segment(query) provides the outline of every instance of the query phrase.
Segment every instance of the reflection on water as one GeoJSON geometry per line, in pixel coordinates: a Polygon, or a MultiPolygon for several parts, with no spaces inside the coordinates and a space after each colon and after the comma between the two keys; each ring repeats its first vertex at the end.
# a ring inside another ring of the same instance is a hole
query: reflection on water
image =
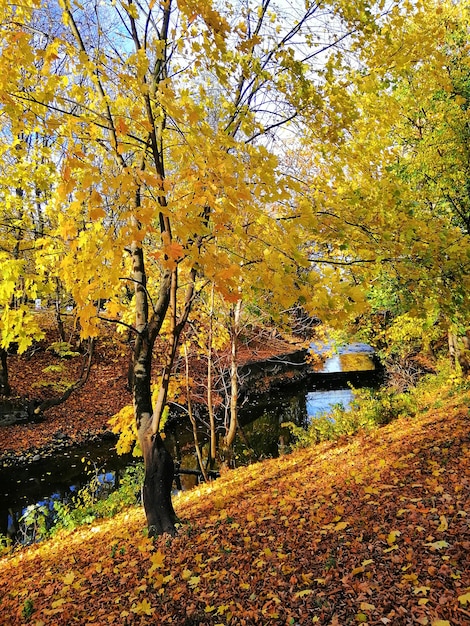
{"type": "MultiPolygon", "coordinates": [[[[333,354],[327,358],[315,368],[317,371],[325,373],[344,372],[363,371],[374,370],[375,364],[373,359],[374,351],[372,347],[366,344],[356,342],[340,348],[333,354]]],[[[310,348],[313,353],[320,356],[329,355],[333,349],[330,344],[312,344],[310,348]]]]}
{"type": "Polygon", "coordinates": [[[339,372],[360,371],[366,371],[374,369],[374,363],[370,354],[360,354],[348,353],[346,354],[337,354],[327,359],[321,369],[322,372],[327,373],[339,372]]]}
{"type": "Polygon", "coordinates": [[[340,405],[347,410],[349,409],[354,396],[352,389],[348,388],[346,389],[342,389],[322,391],[309,392],[306,397],[307,409],[307,413],[309,421],[314,418],[318,417],[322,414],[329,412],[335,405],[340,405]]]}

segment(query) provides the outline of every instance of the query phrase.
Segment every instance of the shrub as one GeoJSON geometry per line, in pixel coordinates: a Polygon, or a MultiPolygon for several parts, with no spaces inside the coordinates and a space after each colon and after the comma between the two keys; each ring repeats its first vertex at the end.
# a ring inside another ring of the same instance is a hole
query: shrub
{"type": "Polygon", "coordinates": [[[333,440],[345,435],[352,435],[360,430],[367,430],[386,424],[400,416],[407,415],[415,415],[418,406],[412,393],[396,393],[385,388],[374,390],[368,388],[355,390],[355,395],[350,410],[346,409],[341,405],[335,405],[329,412],[312,419],[307,429],[297,426],[290,422],[282,424],[288,427],[294,438],[293,448],[305,447],[326,440],[333,440]]]}
{"type": "Polygon", "coordinates": [[[354,397],[350,410],[346,410],[340,405],[336,406],[328,413],[313,419],[307,429],[298,426],[289,422],[282,425],[288,427],[294,438],[293,448],[306,447],[324,440],[333,440],[345,435],[351,435],[360,430],[367,430],[387,424],[400,417],[412,417],[419,411],[423,411],[430,407],[438,407],[444,398],[470,391],[470,379],[463,377],[453,369],[448,359],[439,362],[435,373],[426,374],[413,386],[408,387],[406,391],[398,390],[394,387],[383,387],[377,390],[366,388],[355,390],[354,397]]]}
{"type": "Polygon", "coordinates": [[[95,519],[111,517],[128,507],[139,503],[144,470],[143,462],[126,468],[118,488],[103,497],[103,484],[100,478],[100,472],[95,468],[93,476],[89,483],[80,489],[69,503],[55,502],[54,507],[56,518],[52,531],[53,532],[61,528],[71,529],[84,524],[92,523],[95,519]]]}

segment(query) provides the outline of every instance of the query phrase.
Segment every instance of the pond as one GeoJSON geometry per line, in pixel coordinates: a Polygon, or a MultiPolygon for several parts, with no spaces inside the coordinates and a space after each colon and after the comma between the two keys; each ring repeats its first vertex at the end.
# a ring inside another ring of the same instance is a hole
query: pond
{"type": "MultiPolygon", "coordinates": [[[[353,390],[347,385],[350,379],[356,387],[374,384],[374,364],[370,350],[360,350],[355,347],[336,354],[325,361],[323,369],[300,383],[288,385],[244,402],[240,409],[240,435],[235,446],[236,462],[241,465],[249,461],[278,456],[284,445],[284,435],[283,422],[292,422],[299,426],[307,426],[311,420],[328,411],[338,404],[348,408],[353,398],[353,390]],[[359,381],[353,379],[359,370],[366,375],[359,381]],[[352,373],[338,380],[337,374],[346,370],[352,373]],[[354,368],[351,372],[351,356],[354,357],[354,368]]],[[[39,460],[25,467],[0,469],[0,534],[12,533],[21,518],[35,507],[52,510],[55,500],[69,501],[78,489],[89,481],[91,467],[98,476],[101,488],[106,493],[116,487],[126,466],[136,462],[131,456],[118,456],[114,448],[114,439],[109,439],[79,448],[66,449],[49,458],[39,460]]],[[[175,425],[168,434],[166,442],[175,459],[186,469],[194,470],[197,466],[194,450],[191,427],[187,420],[174,420],[175,425]]],[[[189,489],[197,483],[197,475],[182,475],[177,484],[178,488],[189,489]]],[[[200,442],[202,446],[207,445],[207,439],[202,432],[200,442]]]]}

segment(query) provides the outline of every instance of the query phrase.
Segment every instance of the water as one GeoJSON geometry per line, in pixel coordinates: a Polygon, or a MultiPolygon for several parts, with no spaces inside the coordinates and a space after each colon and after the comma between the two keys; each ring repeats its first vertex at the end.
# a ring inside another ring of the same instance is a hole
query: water
{"type": "Polygon", "coordinates": [[[103,442],[59,452],[52,458],[45,458],[20,468],[10,468],[0,469],[0,534],[13,533],[20,519],[35,509],[52,512],[56,501],[69,502],[81,487],[90,481],[90,473],[97,473],[102,493],[110,492],[116,486],[123,471],[133,460],[127,456],[118,456],[115,450],[114,441],[108,440],[103,442]]]}
{"type": "Polygon", "coordinates": [[[308,421],[310,421],[319,416],[332,410],[334,406],[341,405],[346,411],[350,408],[354,395],[353,391],[349,388],[345,389],[341,389],[322,391],[309,392],[306,397],[308,421]]]}
{"type": "MultiPolygon", "coordinates": [[[[354,344],[327,359],[321,372],[321,378],[315,374],[306,381],[258,396],[242,405],[239,412],[240,434],[235,445],[235,460],[240,465],[250,461],[277,456],[285,444],[286,430],[281,424],[287,421],[305,427],[315,418],[329,411],[337,404],[348,409],[353,399],[353,392],[344,378],[339,383],[337,373],[348,371],[367,373],[374,369],[371,350],[365,350],[363,344],[354,344]]],[[[91,463],[97,473],[104,493],[118,485],[122,470],[136,459],[120,457],[116,454],[113,441],[109,440],[96,445],[64,451],[20,469],[0,469],[0,533],[6,534],[7,529],[34,507],[42,507],[46,510],[52,510],[55,500],[69,501],[80,487],[88,482],[91,463]]],[[[175,459],[186,469],[196,469],[197,465],[193,447],[192,429],[186,421],[179,420],[168,434],[166,443],[175,459]]],[[[190,488],[196,484],[197,478],[193,476],[181,476],[181,487],[190,488]]],[[[206,433],[200,432],[200,444],[203,448],[208,445],[206,433]]],[[[356,387],[361,386],[354,381],[356,387]]]]}

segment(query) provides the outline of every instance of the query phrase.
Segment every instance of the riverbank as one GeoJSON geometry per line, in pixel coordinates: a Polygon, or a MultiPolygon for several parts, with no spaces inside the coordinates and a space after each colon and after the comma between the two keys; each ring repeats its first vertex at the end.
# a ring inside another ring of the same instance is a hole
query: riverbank
{"type": "MultiPolygon", "coordinates": [[[[129,346],[117,335],[110,339],[97,342],[89,379],[83,387],[74,392],[66,402],[48,410],[41,421],[0,426],[0,467],[9,467],[34,463],[51,456],[58,451],[107,438],[114,439],[109,426],[109,419],[124,406],[133,402],[128,386],[129,346]]],[[[13,355],[9,357],[10,379],[13,397],[31,400],[38,397],[45,399],[57,394],[64,382],[72,382],[78,378],[81,365],[81,358],[62,359],[39,343],[37,349],[23,356],[13,355]]],[[[301,364],[302,356],[305,352],[296,341],[272,336],[256,338],[242,346],[239,352],[239,360],[244,382],[251,380],[259,391],[268,389],[270,385],[300,379],[302,368],[301,364]],[[270,370],[263,375],[263,368],[271,358],[275,364],[276,372],[270,370]],[[246,373],[248,368],[256,368],[257,375],[247,378],[246,373]],[[293,367],[280,367],[293,362],[293,367]]],[[[194,358],[191,363],[193,377],[203,379],[202,362],[194,358]]],[[[228,361],[228,355],[221,354],[219,359],[228,361]]]]}
{"type": "Polygon", "coordinates": [[[438,626],[465,626],[470,621],[470,419],[468,413],[468,393],[437,389],[428,400],[429,408],[413,417],[403,417],[382,428],[332,443],[327,442],[277,458],[227,472],[213,483],[203,485],[174,499],[176,512],[184,522],[177,537],[149,542],[142,533],[145,523],[142,508],[133,508],[110,520],[99,520],[36,546],[26,547],[0,559],[0,624],[15,626],[26,623],[55,625],[125,623],[129,626],[160,623],[189,626],[307,625],[337,626],[354,623],[438,626]]]}

